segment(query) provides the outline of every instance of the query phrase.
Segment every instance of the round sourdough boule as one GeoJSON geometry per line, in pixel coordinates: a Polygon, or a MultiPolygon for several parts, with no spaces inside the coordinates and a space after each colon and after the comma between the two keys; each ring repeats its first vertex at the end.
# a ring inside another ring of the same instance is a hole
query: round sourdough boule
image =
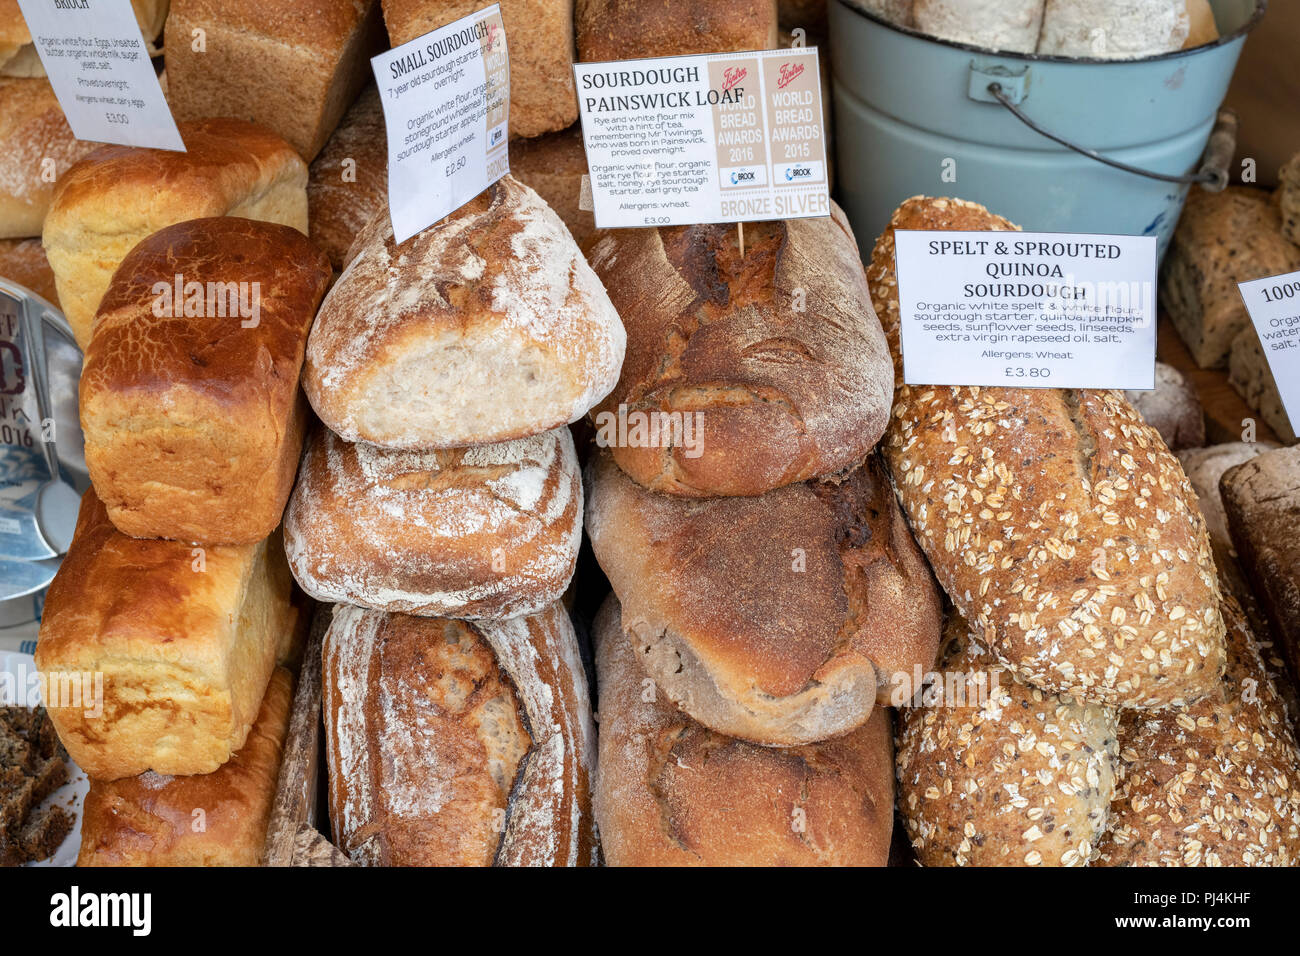
{"type": "Polygon", "coordinates": [[[765,747],[723,736],[695,722],[662,697],[650,695],[632,649],[621,630],[618,601],[610,595],[593,625],[601,718],[594,807],[606,863],[612,866],[883,866],[887,864],[893,823],[893,769],[889,711],[879,707],[865,725],[835,740],[794,748],[765,747]]]}
{"type": "Polygon", "coordinates": [[[888,421],[893,379],[888,350],[872,305],[858,249],[843,213],[833,205],[831,217],[745,224],[745,254],[741,256],[735,227],[715,225],[613,231],[597,239],[589,254],[628,330],[628,353],[617,387],[595,412],[599,443],[611,448],[621,469],[649,489],[685,497],[746,496],[855,468],[875,446],[888,421]],[[626,441],[609,428],[623,412],[630,426],[648,417],[691,416],[704,428],[697,442],[640,440],[629,428],[626,441]]]}
{"type": "Polygon", "coordinates": [[[876,458],[840,480],[792,485],[756,498],[681,499],[649,492],[623,474],[604,451],[587,467],[591,485],[587,523],[594,552],[622,605],[622,625],[643,667],[665,694],[692,717],[719,733],[769,745],[794,746],[836,737],[863,725],[875,705],[889,706],[898,685],[907,686],[932,665],[938,645],[941,616],[937,589],[895,503],[886,477],[876,458]]]}
{"type": "Polygon", "coordinates": [[[308,343],[303,386],[314,409],[327,426],[346,439],[405,449],[449,448],[519,439],[577,420],[612,389],[618,378],[626,343],[624,328],[608,296],[559,217],[533,190],[508,175],[461,208],[400,245],[395,242],[387,206],[372,219],[349,252],[350,262],[322,305],[308,343]]]}
{"type": "Polygon", "coordinates": [[[421,615],[476,619],[499,619],[535,613],[561,598],[573,574],[581,539],[583,490],[571,434],[563,427],[522,440],[462,449],[404,452],[344,440],[326,429],[318,429],[310,440],[285,517],[285,548],[296,579],[307,593],[318,600],[421,615]]]}
{"type": "Polygon", "coordinates": [[[1114,790],[1118,710],[1040,691],[1015,677],[973,642],[967,622],[954,612],[947,623],[937,678],[912,706],[899,709],[896,754],[899,788],[899,812],[919,862],[924,866],[1087,866],[1104,834],[1114,790]]]}

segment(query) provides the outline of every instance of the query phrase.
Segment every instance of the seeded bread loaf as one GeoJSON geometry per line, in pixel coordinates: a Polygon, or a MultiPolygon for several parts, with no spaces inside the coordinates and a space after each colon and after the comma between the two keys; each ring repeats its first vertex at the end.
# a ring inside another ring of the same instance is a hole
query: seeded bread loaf
{"type": "MultiPolygon", "coordinates": [[[[893,419],[883,447],[904,512],[942,587],[998,660],[1032,685],[1090,702],[1150,709],[1193,701],[1211,692],[1224,666],[1224,626],[1218,610],[1219,590],[1208,536],[1192,490],[1176,458],[1119,392],[1108,391],[901,385],[896,394],[893,419]]],[[[1007,230],[1015,227],[978,205],[958,200],[914,198],[902,204],[875,248],[869,277],[877,308],[894,349],[898,342],[898,292],[894,269],[894,230],[1007,230]]]]}
{"type": "Polygon", "coordinates": [[[1117,751],[1117,709],[1084,703],[1033,687],[1006,670],[979,647],[964,619],[954,612],[945,627],[943,650],[933,680],[911,705],[899,710],[897,728],[899,813],[922,866],[1083,866],[1089,864],[1105,831],[1115,787],[1114,762],[1117,751]]]}
{"type": "Polygon", "coordinates": [[[340,271],[346,266],[348,252],[356,238],[372,217],[387,208],[388,165],[386,129],[377,87],[371,85],[366,88],[343,117],[333,134],[310,166],[307,189],[311,240],[329,255],[335,269],[340,271]]]}
{"type": "Polygon", "coordinates": [[[875,706],[892,704],[897,689],[931,666],[938,644],[941,611],[933,581],[893,500],[885,473],[874,456],[860,469],[838,480],[793,485],[756,498],[683,499],[650,493],[624,475],[606,452],[589,464],[588,529],[594,552],[622,605],[622,625],[644,669],[667,697],[698,722],[720,733],[760,743],[791,747],[836,737],[862,726],[875,706]]]}
{"type": "Polygon", "coordinates": [[[1044,10],[1044,0],[915,0],[913,14],[915,28],[921,32],[945,39],[993,50],[1026,53],[1032,53],[1037,48],[1044,10]]]}
{"type": "Polygon", "coordinates": [[[893,822],[893,770],[889,711],[878,708],[864,726],[835,740],[793,748],[764,747],[717,734],[680,712],[642,671],[620,625],[621,610],[611,594],[595,620],[594,635],[600,702],[600,747],[594,805],[607,866],[883,866],[887,863],[893,822]]]}
{"type": "Polygon", "coordinates": [[[1155,389],[1150,391],[1126,391],[1126,396],[1147,424],[1154,428],[1172,451],[1203,446],[1206,440],[1206,428],[1203,410],[1194,387],[1184,375],[1173,367],[1158,361],[1155,368],[1155,389]]]}
{"type": "Polygon", "coordinates": [[[1191,26],[1186,0],[1046,0],[1037,52],[1046,55],[1078,58],[1133,59],[1154,56],[1181,49],[1188,38],[1191,26]]]}
{"type": "Polygon", "coordinates": [[[1242,328],[1233,341],[1229,358],[1229,382],[1245,401],[1274,431],[1284,444],[1294,444],[1297,440],[1296,429],[1288,414],[1263,345],[1253,323],[1242,328]]]}
{"type": "Polygon", "coordinates": [[[576,41],[579,61],[594,62],[694,54],[737,52],[776,48],[778,36],[778,0],[634,0],[577,0],[575,12],[576,41]]]}

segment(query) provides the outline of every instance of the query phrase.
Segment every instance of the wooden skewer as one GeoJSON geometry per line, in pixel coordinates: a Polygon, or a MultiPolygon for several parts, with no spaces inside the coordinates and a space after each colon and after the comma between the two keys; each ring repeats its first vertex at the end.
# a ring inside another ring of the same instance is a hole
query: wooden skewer
{"type": "Polygon", "coordinates": [[[739,247],[739,254],[743,259],[745,247],[743,228],[743,222],[738,222],[737,224],[739,247]]]}

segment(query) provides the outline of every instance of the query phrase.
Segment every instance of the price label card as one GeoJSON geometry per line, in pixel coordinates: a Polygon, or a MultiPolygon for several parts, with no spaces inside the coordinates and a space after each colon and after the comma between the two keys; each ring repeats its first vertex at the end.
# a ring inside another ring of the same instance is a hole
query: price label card
{"type": "Polygon", "coordinates": [[[1300,426],[1300,272],[1238,284],[1239,289],[1258,335],[1280,393],[1288,417],[1293,426],[1300,426]]]}
{"type": "Polygon", "coordinates": [[[164,96],[129,0],[18,0],[41,62],[72,131],[78,139],[132,146],[184,151],[184,145],[164,96]]]}
{"type": "Polygon", "coordinates": [[[1157,246],[1155,237],[1006,232],[944,232],[900,231],[896,233],[896,259],[905,383],[916,385],[959,385],[1153,390],[1154,386],[1157,246]]]}
{"type": "Polygon", "coordinates": [[[389,157],[389,201],[395,239],[401,243],[456,210],[508,173],[509,59],[499,5],[495,4],[371,59],[385,115],[389,157]]]}
{"type": "Polygon", "coordinates": [[[816,48],[795,48],[757,52],[670,57],[601,63],[574,64],[596,222],[600,228],[638,227],[816,217],[830,214],[818,52],[816,48]]]}

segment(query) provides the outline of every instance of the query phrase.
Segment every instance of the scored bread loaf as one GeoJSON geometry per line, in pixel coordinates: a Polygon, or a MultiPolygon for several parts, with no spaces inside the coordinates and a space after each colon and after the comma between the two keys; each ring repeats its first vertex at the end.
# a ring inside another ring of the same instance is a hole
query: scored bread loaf
{"type": "Polygon", "coordinates": [[[357,239],[351,264],[322,304],[308,344],[303,386],[315,410],[328,427],[346,439],[405,449],[449,448],[523,438],[576,420],[614,388],[626,345],[624,328],[607,294],[557,215],[530,189],[508,175],[456,212],[401,244],[396,243],[387,209],[376,215],[357,239]]]}
{"type": "Polygon", "coordinates": [[[90,342],[94,315],[118,265],[138,242],[169,225],[191,219],[227,215],[280,223],[307,234],[306,165],[289,144],[264,128],[236,119],[213,119],[178,123],[187,152],[107,145],[87,155],[60,178],[43,228],[43,243],[56,277],[60,303],[82,349],[90,342]]]}
{"type": "Polygon", "coordinates": [[[346,266],[348,252],[356,238],[370,219],[387,207],[388,167],[386,128],[377,86],[371,85],[364,90],[344,116],[333,134],[310,166],[307,189],[311,238],[329,257],[335,269],[340,271],[346,266]]]}
{"type": "Polygon", "coordinates": [[[621,611],[612,594],[602,607],[593,626],[600,702],[600,729],[594,807],[607,866],[883,866],[887,863],[893,822],[893,769],[889,711],[878,708],[865,725],[838,739],[796,748],[764,747],[723,736],[695,722],[662,697],[642,671],[620,625],[621,611]]]}
{"type": "Polygon", "coordinates": [[[0,278],[9,280],[41,296],[57,308],[59,304],[54,275],[39,238],[0,240],[0,278]]]}
{"type": "Polygon", "coordinates": [[[509,145],[511,174],[522,183],[530,187],[559,215],[580,248],[585,250],[597,231],[593,210],[581,208],[582,180],[589,173],[581,126],[576,124],[565,130],[531,139],[515,139],[509,145]]]}
{"type": "Polygon", "coordinates": [[[322,428],[311,439],[285,519],[285,543],[291,566],[303,590],[318,600],[349,603],[386,611],[471,619],[505,618],[537,613],[561,598],[573,574],[582,535],[582,484],[571,434],[563,427],[525,439],[470,448],[425,452],[390,451],[371,445],[350,443],[322,428]]]}
{"type": "Polygon", "coordinates": [[[374,866],[487,865],[573,866],[594,864],[597,852],[589,799],[595,742],[586,682],[573,629],[562,606],[556,604],[538,615],[478,626],[455,620],[413,617],[338,605],[323,644],[323,680],[330,815],[336,843],[357,863],[374,866]]]}
{"type": "Polygon", "coordinates": [[[682,496],[757,495],[785,485],[854,469],[872,450],[887,424],[893,382],[887,345],[872,307],[858,249],[842,211],[834,206],[832,217],[748,224],[743,257],[734,228],[715,225],[610,231],[591,247],[590,258],[628,329],[628,351],[618,385],[595,412],[599,443],[610,448],[621,469],[649,489],[682,496]],[[630,426],[642,421],[698,423],[698,441],[639,438],[630,426]]]}
{"type": "Polygon", "coordinates": [[[1099,866],[1300,866],[1300,753],[1287,722],[1285,711],[1242,611],[1230,596],[1222,604],[1228,628],[1228,668],[1213,694],[1186,710],[1156,712],[1122,711],[1120,730],[1120,780],[1112,810],[1112,823],[1099,848],[1099,866]]]}
{"type": "Polygon", "coordinates": [[[1281,395],[1272,367],[1261,340],[1253,324],[1246,324],[1233,340],[1229,356],[1229,382],[1245,401],[1274,431],[1284,444],[1294,444],[1297,439],[1296,427],[1291,421],[1281,395]]]}
{"type": "Polygon", "coordinates": [[[914,0],[913,21],[917,30],[940,38],[994,50],[1033,54],[1037,48],[1044,15],[1044,0],[914,0]]]}
{"type": "MultiPolygon", "coordinates": [[[[904,512],[941,585],[998,660],[1032,685],[1092,702],[1150,709],[1193,701],[1211,692],[1224,666],[1224,625],[1218,611],[1218,584],[1205,524],[1177,459],[1120,393],[1111,391],[901,385],[896,394],[893,419],[883,447],[904,512]]],[[[965,200],[917,198],[906,201],[894,214],[873,255],[869,277],[877,309],[898,359],[899,300],[894,265],[895,229],[981,231],[1014,229],[1010,223],[965,200]]]]}
{"type": "Polygon", "coordinates": [[[306,410],[297,386],[308,332],[331,275],[328,259],[299,232],[287,226],[233,217],[188,220],[158,231],[137,245],[125,258],[103,298],[82,371],[80,409],[89,474],[115,525],[126,534],[214,544],[258,542],[278,527],[292,487],[303,442],[306,410]]]}
{"type": "Polygon", "coordinates": [[[793,485],[756,498],[681,499],[652,493],[632,482],[604,451],[589,466],[587,527],[595,555],[622,604],[622,625],[644,669],[662,693],[699,722],[720,733],[764,744],[801,745],[842,735],[864,724],[875,705],[886,706],[933,662],[938,644],[941,608],[931,575],[909,534],[876,457],[840,480],[793,485]]]}
{"type": "Polygon", "coordinates": [[[227,116],[255,122],[281,135],[308,163],[317,155],[346,110],[372,75],[368,59],[383,49],[383,30],[378,0],[185,0],[172,0],[165,52],[169,102],[178,121],[227,116]],[[192,34],[202,29],[205,39],[200,49],[192,34]]]}
{"type": "MultiPolygon", "coordinates": [[[[532,137],[567,128],[579,118],[572,66],[574,58],[574,0],[499,0],[502,24],[506,32],[510,72],[509,128],[511,137],[532,137]]],[[[476,0],[382,0],[383,14],[391,44],[395,47],[477,11],[484,6],[476,0]]]]}
{"type": "Polygon", "coordinates": [[[1046,0],[1037,52],[1045,55],[1077,58],[1132,59],[1154,56],[1181,49],[1189,36],[1191,23],[1186,0],[1046,0]]]}
{"type": "Polygon", "coordinates": [[[595,62],[694,54],[740,52],[776,48],[778,40],[778,0],[583,0],[576,0],[575,23],[578,61],[595,62]]]}
{"type": "Polygon", "coordinates": [[[1154,428],[1172,451],[1203,446],[1206,440],[1206,430],[1204,412],[1195,388],[1187,378],[1175,368],[1162,362],[1155,362],[1155,390],[1128,390],[1125,395],[1147,424],[1154,428]]]}
{"type": "Polygon", "coordinates": [[[110,782],[92,780],[83,806],[79,866],[258,866],[261,862],[293,698],[293,676],[286,668],[277,668],[271,677],[255,721],[239,751],[213,773],[184,776],[166,776],[151,772],[110,782]]]}
{"type": "Polygon", "coordinates": [[[899,711],[897,733],[899,812],[917,858],[923,866],[1085,866],[1093,858],[1107,826],[1115,785],[1114,761],[1117,753],[1117,710],[1037,689],[1010,673],[979,647],[964,619],[954,612],[947,622],[939,664],[931,682],[912,704],[899,711]]]}
{"type": "Polygon", "coordinates": [[[243,746],[278,658],[287,655],[297,615],[289,600],[293,582],[278,538],[248,545],[199,548],[178,542],[130,538],[115,529],[92,487],[83,498],[72,545],[48,591],[35,655],[36,665],[51,691],[45,702],[68,753],[92,780],[113,780],[146,772],[181,775],[212,773],[243,746]]]}

